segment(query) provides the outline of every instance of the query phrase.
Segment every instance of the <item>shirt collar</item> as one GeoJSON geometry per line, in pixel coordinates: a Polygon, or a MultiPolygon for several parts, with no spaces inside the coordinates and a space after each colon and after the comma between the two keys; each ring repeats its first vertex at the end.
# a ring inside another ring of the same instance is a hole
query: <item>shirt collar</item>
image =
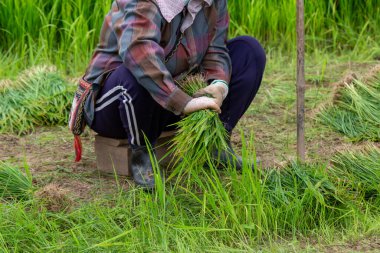
{"type": "Polygon", "coordinates": [[[213,0],[193,0],[187,1],[173,0],[156,0],[156,1],[161,12],[161,13],[166,21],[170,23],[174,18],[176,16],[184,9],[188,1],[188,11],[183,24],[181,28],[182,32],[188,28],[189,27],[190,27],[194,20],[197,13],[201,10],[204,3],[208,6],[212,5],[213,0]]]}
{"type": "Polygon", "coordinates": [[[181,32],[183,32],[192,25],[194,21],[197,14],[202,10],[203,6],[204,5],[208,7],[210,7],[212,4],[213,0],[191,0],[188,2],[187,9],[188,11],[186,16],[185,17],[183,24],[181,28],[181,32]]]}

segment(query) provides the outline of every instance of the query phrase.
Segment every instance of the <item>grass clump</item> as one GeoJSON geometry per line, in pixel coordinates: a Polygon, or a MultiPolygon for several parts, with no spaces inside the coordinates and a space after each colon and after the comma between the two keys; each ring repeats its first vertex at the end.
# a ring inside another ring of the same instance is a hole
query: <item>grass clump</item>
{"type": "Polygon", "coordinates": [[[271,223],[271,230],[278,230],[277,234],[280,236],[286,236],[300,234],[308,235],[313,230],[325,227],[335,228],[344,227],[349,218],[358,214],[351,205],[352,203],[348,195],[342,191],[339,185],[328,173],[324,165],[313,164],[301,164],[293,162],[284,168],[278,169],[272,169],[262,172],[264,194],[267,207],[266,212],[271,223]],[[340,220],[343,216],[344,219],[340,220]]]}
{"type": "Polygon", "coordinates": [[[348,152],[340,153],[333,157],[332,162],[332,168],[330,169],[330,173],[334,174],[344,185],[345,190],[355,195],[355,198],[360,199],[375,201],[377,207],[380,202],[380,184],[379,186],[380,178],[380,149],[376,147],[369,147],[363,151],[357,152],[348,152]]]}
{"type": "Polygon", "coordinates": [[[380,76],[378,76],[373,80],[366,83],[359,80],[356,80],[348,84],[339,91],[338,97],[333,106],[322,111],[319,116],[320,119],[323,124],[330,126],[336,131],[342,133],[348,137],[353,141],[369,140],[372,141],[380,141],[380,76]]]}
{"type": "MultiPolygon", "coordinates": [[[[177,171],[186,168],[194,168],[201,167],[207,163],[213,163],[212,152],[223,150],[227,150],[227,132],[217,113],[208,109],[195,112],[187,116],[177,123],[175,125],[177,129],[176,136],[173,138],[169,153],[173,153],[175,161],[172,163],[177,164],[177,171]]],[[[201,89],[207,86],[207,84],[201,75],[188,76],[181,84],[181,88],[189,95],[192,96],[201,89]]]]}
{"type": "MultiPolygon", "coordinates": [[[[120,192],[106,198],[97,198],[93,201],[85,202],[73,209],[66,212],[57,212],[20,202],[4,207],[0,206],[0,239],[0,250],[16,251],[21,248],[25,251],[32,252],[44,250],[70,252],[86,251],[93,252],[200,252],[208,251],[217,252],[227,252],[234,251],[255,252],[285,239],[302,240],[311,236],[328,240],[333,236],[345,236],[345,230],[351,235],[366,233],[370,228],[375,228],[371,232],[376,233],[380,230],[377,225],[371,227],[372,217],[376,213],[366,205],[366,201],[345,201],[347,193],[340,182],[323,165],[304,165],[293,163],[281,170],[252,170],[249,165],[244,165],[241,174],[231,168],[225,171],[211,170],[195,170],[190,184],[186,186],[179,184],[165,184],[153,193],[147,193],[134,187],[125,192],[120,192]]],[[[244,160],[253,155],[243,146],[243,156],[244,160]]],[[[364,158],[358,165],[373,158],[364,158]]]]}
{"type": "MultiPolygon", "coordinates": [[[[22,173],[20,169],[14,167],[6,163],[0,161],[0,199],[7,200],[18,199],[29,199],[32,195],[33,188],[32,183],[31,176],[28,176],[22,173]]],[[[31,174],[26,170],[27,174],[31,174]]]]}
{"type": "Polygon", "coordinates": [[[0,101],[0,133],[9,133],[24,134],[33,130],[35,126],[48,126],[66,124],[75,88],[74,86],[70,85],[58,74],[53,69],[45,68],[38,68],[26,72],[18,77],[15,81],[3,86],[0,92],[2,97],[0,101]]]}
{"type": "Polygon", "coordinates": [[[269,170],[266,174],[265,184],[270,197],[275,205],[279,203],[287,205],[290,204],[293,198],[308,191],[312,194],[314,199],[318,201],[322,205],[335,206],[340,204],[343,202],[339,192],[338,187],[334,184],[329,176],[326,172],[326,167],[319,165],[302,165],[294,162],[282,169],[269,170]]]}

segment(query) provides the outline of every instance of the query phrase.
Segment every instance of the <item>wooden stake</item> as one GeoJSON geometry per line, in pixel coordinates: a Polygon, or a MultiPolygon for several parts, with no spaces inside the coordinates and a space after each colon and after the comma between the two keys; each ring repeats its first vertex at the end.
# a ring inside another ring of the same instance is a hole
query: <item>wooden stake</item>
{"type": "Polygon", "coordinates": [[[305,152],[306,154],[305,146],[305,142],[304,123],[305,119],[304,115],[305,109],[305,71],[304,67],[305,47],[305,39],[304,16],[304,0],[297,0],[297,149],[298,159],[303,162],[305,161],[305,152]]]}

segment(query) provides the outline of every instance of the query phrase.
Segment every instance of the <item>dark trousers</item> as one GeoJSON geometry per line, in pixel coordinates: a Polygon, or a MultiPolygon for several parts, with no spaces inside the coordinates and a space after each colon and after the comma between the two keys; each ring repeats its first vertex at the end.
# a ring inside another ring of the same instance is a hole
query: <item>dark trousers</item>
{"type": "MultiPolygon", "coordinates": [[[[110,74],[105,83],[97,98],[94,120],[91,128],[100,135],[111,138],[127,138],[132,146],[144,145],[144,134],[150,141],[153,145],[163,130],[169,130],[171,124],[179,121],[180,117],[162,108],[140,84],[136,80],[128,69],[123,64],[110,74]]],[[[228,41],[227,45],[232,63],[232,75],[228,94],[222,105],[220,117],[228,132],[231,132],[250,105],[254,98],[260,86],[265,67],[266,59],[265,53],[262,47],[256,39],[246,36],[242,36],[228,41]]]]}

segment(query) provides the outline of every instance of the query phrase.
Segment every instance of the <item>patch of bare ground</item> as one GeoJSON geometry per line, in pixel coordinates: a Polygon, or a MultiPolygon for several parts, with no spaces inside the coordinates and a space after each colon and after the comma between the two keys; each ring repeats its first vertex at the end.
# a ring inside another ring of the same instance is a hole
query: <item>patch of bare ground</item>
{"type": "MultiPolygon", "coordinates": [[[[279,133],[275,130],[267,129],[264,131],[256,131],[256,150],[258,159],[262,162],[263,168],[280,167],[286,166],[291,160],[296,159],[296,144],[295,140],[289,140],[289,136],[295,139],[295,135],[290,131],[286,129],[281,133],[279,133]],[[285,144],[281,145],[272,144],[273,136],[280,134],[284,135],[283,139],[285,144]]],[[[332,156],[338,152],[351,151],[361,151],[368,147],[373,146],[380,148],[380,142],[375,143],[370,141],[352,142],[346,139],[345,137],[338,133],[330,132],[326,131],[320,135],[312,138],[313,139],[307,141],[307,162],[318,163],[328,163],[332,156]]],[[[237,143],[239,136],[235,135],[234,138],[235,147],[239,147],[241,143],[237,143]]]]}
{"type": "Polygon", "coordinates": [[[41,188],[35,193],[35,197],[41,207],[53,212],[70,211],[74,202],[73,201],[70,197],[69,195],[69,191],[55,184],[49,184],[41,188]]]}
{"type": "MultiPolygon", "coordinates": [[[[44,194],[60,194],[63,190],[71,199],[85,201],[104,196],[106,194],[111,194],[121,189],[128,189],[130,184],[125,177],[120,177],[116,179],[113,175],[100,174],[96,167],[93,141],[94,139],[91,133],[87,132],[82,138],[83,146],[83,157],[81,162],[77,163],[74,162],[73,138],[69,131],[64,127],[55,127],[51,128],[37,128],[35,132],[28,135],[21,136],[11,135],[0,135],[0,161],[9,161],[22,167],[25,163],[29,166],[34,178],[33,182],[39,188],[44,189],[48,187],[49,191],[45,191],[44,194]]],[[[49,204],[49,209],[56,209],[49,204]]]]}
{"type": "Polygon", "coordinates": [[[378,237],[367,237],[369,238],[365,238],[352,242],[339,244],[331,245],[326,246],[319,248],[320,252],[329,253],[344,253],[363,252],[370,253],[380,252],[380,238],[378,237]]]}
{"type": "MultiPolygon", "coordinates": [[[[307,162],[327,162],[335,153],[347,150],[361,150],[368,146],[373,145],[380,147],[380,143],[375,143],[368,141],[356,142],[352,142],[342,135],[332,131],[325,126],[321,126],[316,120],[316,117],[322,109],[332,103],[337,98],[339,89],[345,86],[346,83],[350,83],[356,78],[366,81],[373,79],[380,71],[380,65],[377,61],[372,63],[348,63],[335,65],[327,71],[326,76],[330,83],[324,81],[323,86],[329,89],[323,94],[323,99],[317,103],[310,101],[306,105],[306,134],[307,162]]],[[[264,168],[271,167],[281,167],[287,164],[288,161],[296,158],[296,126],[295,117],[296,113],[295,108],[290,108],[280,103],[268,103],[269,107],[262,112],[254,113],[246,113],[241,120],[238,126],[248,137],[252,131],[255,135],[255,146],[257,157],[261,161],[264,168]]],[[[282,84],[274,83],[268,78],[265,83],[267,91],[263,92],[263,87],[252,105],[252,107],[258,106],[266,100],[261,98],[271,91],[271,87],[277,87],[282,84]]],[[[241,149],[241,139],[239,129],[232,134],[232,142],[237,149],[241,149]]],[[[316,87],[309,83],[306,89],[310,91],[316,87]]],[[[273,78],[277,82],[280,80],[273,78]]]]}

